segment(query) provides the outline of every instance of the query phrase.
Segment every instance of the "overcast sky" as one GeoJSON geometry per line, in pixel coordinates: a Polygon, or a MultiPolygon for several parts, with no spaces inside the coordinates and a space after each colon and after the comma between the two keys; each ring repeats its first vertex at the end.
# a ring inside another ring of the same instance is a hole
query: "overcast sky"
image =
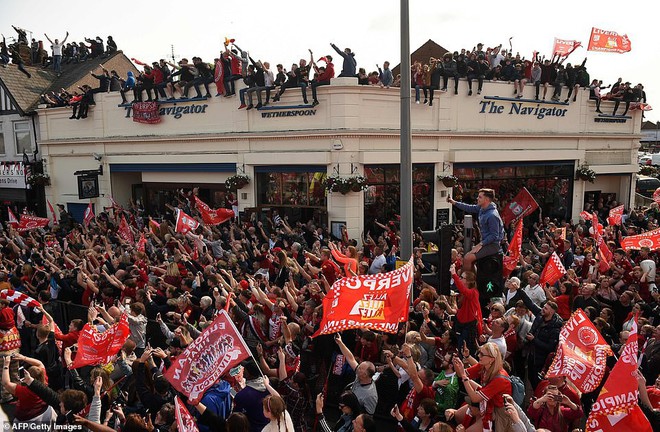
{"type": "MultiPolygon", "coordinates": [[[[225,37],[234,38],[241,48],[249,51],[254,59],[284,64],[287,70],[302,57],[309,58],[308,48],[313,50],[316,57],[332,53],[329,42],[354,50],[359,67],[372,71],[385,60],[397,65],[400,59],[399,2],[394,0],[363,2],[340,0],[332,2],[283,2],[256,0],[241,2],[198,0],[194,2],[95,2],[75,0],[3,0],[0,18],[0,31],[7,37],[16,37],[12,24],[33,32],[32,37],[45,40],[43,34],[62,39],[68,29],[71,40],[82,41],[84,37],[112,35],[126,55],[148,62],[171,55],[171,45],[177,58],[199,56],[207,62],[218,56],[225,37]]],[[[411,52],[430,38],[450,51],[471,48],[481,41],[487,47],[502,44],[508,49],[508,39],[512,37],[513,51],[530,58],[534,49],[547,56],[551,54],[554,37],[581,41],[584,46],[571,55],[568,62],[579,63],[587,56],[590,76],[611,84],[619,77],[634,84],[644,83],[649,103],[658,109],[645,115],[651,121],[660,120],[660,85],[658,81],[660,62],[657,46],[660,34],[654,2],[648,1],[631,4],[607,0],[586,3],[558,0],[549,3],[537,2],[441,2],[434,0],[410,0],[411,52]],[[625,54],[586,52],[591,27],[628,34],[633,50],[625,54]]],[[[339,71],[342,62],[336,61],[339,71]]]]}

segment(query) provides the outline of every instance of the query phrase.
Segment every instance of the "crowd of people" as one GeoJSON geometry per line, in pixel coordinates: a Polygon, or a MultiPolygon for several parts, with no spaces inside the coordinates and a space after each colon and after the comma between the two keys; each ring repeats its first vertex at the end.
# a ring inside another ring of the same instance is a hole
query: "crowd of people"
{"type": "Polygon", "coordinates": [[[640,262],[659,259],[653,250],[626,251],[617,247],[622,236],[657,228],[658,206],[626,212],[622,226],[606,226],[607,202],[594,208],[604,225],[603,236],[615,255],[607,271],[600,271],[588,222],[554,221],[542,216],[526,228],[526,244],[518,267],[506,280],[502,297],[484,299],[477,288],[473,264],[483,256],[497,252],[511,235],[510,228],[497,225],[493,191],[481,190],[476,208],[455,203],[465,211],[488,211],[480,216],[481,240],[472,251],[463,251],[460,235],[452,252],[452,289],[444,294],[422,281],[421,274],[429,270],[421,255],[429,246],[415,233],[413,299],[409,319],[395,335],[360,329],[311,338],[323,318],[322,299],[336,280],[358,274],[376,274],[394,269],[400,237],[396,221],[378,225],[383,231],[365,235],[360,244],[346,235],[333,239],[326,227],[265,214],[214,226],[203,225],[185,235],[174,231],[175,208],[196,216],[194,190],[179,193],[168,214],[146,216],[139,205],[107,208],[85,226],[79,224],[59,205],[59,223],[50,228],[20,232],[8,225],[1,235],[0,287],[25,293],[40,301],[38,310],[0,300],[0,349],[5,361],[0,400],[10,407],[14,421],[55,421],[61,424],[80,424],[93,431],[174,431],[174,389],[162,373],[226,306],[253,356],[215,383],[191,409],[201,430],[236,431],[375,431],[378,424],[386,430],[431,431],[547,430],[561,432],[582,426],[600,390],[582,395],[567,377],[545,379],[544,375],[556,349],[561,325],[577,307],[583,309],[618,356],[629,334],[634,313],[639,313],[640,347],[643,358],[639,374],[640,405],[656,427],[660,408],[660,327],[656,326],[660,307],[654,274],[640,262]],[[127,313],[131,336],[111,363],[69,370],[85,322],[102,332],[118,320],[127,313]],[[539,286],[539,273],[554,250],[569,271],[556,286],[539,286]],[[84,318],[62,323],[61,306],[87,308],[84,318]],[[138,244],[124,241],[118,231],[122,214],[128,221],[138,244]],[[566,227],[566,241],[556,234],[566,227]],[[57,323],[63,333],[53,331],[57,323]]]}

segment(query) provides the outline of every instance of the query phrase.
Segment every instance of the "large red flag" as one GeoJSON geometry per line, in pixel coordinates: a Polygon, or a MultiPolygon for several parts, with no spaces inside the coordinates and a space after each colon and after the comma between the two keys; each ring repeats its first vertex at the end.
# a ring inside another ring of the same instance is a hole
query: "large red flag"
{"type": "Polygon", "coordinates": [[[177,395],[175,398],[175,413],[177,425],[177,431],[198,432],[199,430],[197,426],[197,423],[191,414],[190,414],[185,405],[177,395]]]}
{"type": "Polygon", "coordinates": [[[84,213],[83,224],[86,228],[92,220],[93,220],[95,216],[93,210],[92,203],[90,202],[84,213]]]}
{"type": "Polygon", "coordinates": [[[570,54],[582,44],[578,41],[572,40],[567,40],[556,38],[554,38],[553,54],[558,54],[562,56],[566,56],[570,54]]]}
{"type": "Polygon", "coordinates": [[[547,378],[562,376],[568,377],[581,392],[588,393],[594,391],[603,379],[606,368],[607,357],[612,354],[611,348],[586,315],[582,309],[577,309],[562,327],[559,338],[559,343],[555,357],[547,373],[547,378]]]}
{"type": "Polygon", "coordinates": [[[512,239],[509,245],[508,251],[508,255],[504,257],[503,262],[503,273],[504,277],[508,277],[511,273],[516,267],[520,258],[522,251],[522,245],[523,223],[522,219],[519,219],[516,226],[516,230],[512,239]]]}
{"type": "Polygon", "coordinates": [[[592,217],[590,213],[588,211],[584,210],[581,213],[580,211],[580,216],[584,221],[588,221],[592,217]]]}
{"type": "Polygon", "coordinates": [[[408,263],[394,271],[375,275],[363,275],[347,278],[343,278],[335,282],[323,301],[323,317],[319,329],[312,337],[355,328],[367,328],[390,333],[397,333],[399,322],[407,321],[410,301],[410,290],[413,280],[413,264],[412,256],[408,263]]]}
{"type": "Polygon", "coordinates": [[[221,208],[222,209],[212,209],[198,197],[195,197],[195,204],[202,217],[203,222],[208,225],[217,225],[225,222],[229,220],[235,216],[234,212],[233,210],[221,208]]]}
{"type": "Polygon", "coordinates": [[[52,205],[48,199],[47,202],[48,208],[53,218],[53,225],[58,225],[57,214],[54,209],[52,205]]]}
{"type": "Polygon", "coordinates": [[[612,252],[609,247],[605,244],[606,243],[602,241],[598,247],[600,260],[599,263],[599,270],[602,274],[608,271],[610,267],[610,263],[612,260],[613,256],[612,252]]]}
{"type": "Polygon", "coordinates": [[[165,376],[174,387],[189,398],[189,402],[194,405],[201,399],[205,391],[215,383],[219,378],[233,367],[249,356],[251,353],[225,310],[220,310],[213,322],[177,358],[167,370],[165,376]]]}
{"type": "Polygon", "coordinates": [[[594,404],[586,423],[586,431],[591,432],[605,432],[622,431],[651,432],[652,428],[648,421],[639,408],[637,404],[639,394],[636,376],[638,368],[638,349],[637,316],[635,318],[631,332],[618,361],[612,370],[601,391],[598,398],[594,404]]]}
{"type": "Polygon", "coordinates": [[[48,218],[43,218],[26,214],[22,214],[18,224],[15,229],[20,232],[26,231],[39,228],[47,227],[50,221],[48,218]]]}
{"type": "Polygon", "coordinates": [[[503,211],[501,215],[504,225],[506,226],[511,222],[528,215],[535,211],[538,207],[538,205],[529,191],[523,187],[522,189],[503,211]]]}
{"type": "Polygon", "coordinates": [[[186,234],[190,231],[194,231],[199,227],[200,223],[196,220],[181,210],[177,209],[176,213],[176,217],[175,232],[181,232],[182,234],[186,234]]]}
{"type": "Polygon", "coordinates": [[[119,321],[102,333],[98,332],[95,328],[86,323],[80,334],[78,341],[78,351],[70,369],[76,369],[82,366],[104,364],[109,363],[122,347],[130,335],[130,331],[127,316],[124,312],[119,321]]]}
{"type": "Polygon", "coordinates": [[[544,268],[540,277],[540,282],[539,282],[542,286],[547,283],[547,284],[552,285],[556,283],[562,276],[566,274],[566,271],[558,255],[554,252],[548,260],[544,268]]]}
{"type": "Polygon", "coordinates": [[[594,212],[591,219],[592,225],[591,229],[596,246],[599,246],[603,240],[602,237],[602,225],[599,223],[597,214],[594,212]]]}
{"type": "Polygon", "coordinates": [[[627,35],[619,35],[618,33],[611,31],[607,31],[593,27],[592,28],[588,47],[588,51],[595,51],[606,52],[623,53],[631,51],[631,43],[627,35]]]}
{"type": "Polygon", "coordinates": [[[117,232],[118,236],[123,240],[131,244],[135,242],[133,234],[124,216],[122,214],[119,226],[117,232]]]}
{"type": "Polygon", "coordinates": [[[651,231],[646,232],[635,236],[624,237],[621,242],[621,246],[625,251],[634,250],[639,250],[643,247],[647,247],[652,250],[656,250],[660,249],[660,227],[651,231]]]}
{"type": "Polygon", "coordinates": [[[611,225],[621,225],[622,223],[622,217],[624,210],[624,205],[621,205],[614,208],[609,211],[608,224],[611,225]]]}

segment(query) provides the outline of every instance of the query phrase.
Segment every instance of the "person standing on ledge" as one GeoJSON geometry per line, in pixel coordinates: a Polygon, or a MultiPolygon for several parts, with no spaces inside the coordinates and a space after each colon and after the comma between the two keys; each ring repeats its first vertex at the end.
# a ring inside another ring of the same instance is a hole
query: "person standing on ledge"
{"type": "Polygon", "coordinates": [[[495,193],[493,189],[479,189],[479,191],[476,205],[471,205],[456,201],[449,196],[446,201],[467,213],[478,215],[479,226],[481,233],[482,240],[471,249],[464,257],[463,270],[473,271],[474,262],[479,259],[492,255],[498,254],[502,252],[500,244],[504,237],[504,232],[503,223],[498,211],[496,205],[493,201],[495,198],[495,193]]]}

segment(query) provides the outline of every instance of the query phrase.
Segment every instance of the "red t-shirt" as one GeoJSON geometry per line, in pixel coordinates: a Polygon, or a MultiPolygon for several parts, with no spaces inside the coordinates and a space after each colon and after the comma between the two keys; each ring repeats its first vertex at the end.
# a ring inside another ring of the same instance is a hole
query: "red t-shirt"
{"type": "Polygon", "coordinates": [[[473,380],[477,381],[483,386],[476,391],[484,399],[480,404],[480,408],[483,418],[484,424],[492,420],[492,415],[495,408],[500,408],[504,406],[503,394],[507,394],[511,395],[512,391],[511,382],[506,378],[510,375],[503,369],[499,371],[496,375],[502,375],[493,377],[489,382],[484,383],[481,373],[482,371],[482,364],[476,364],[466,370],[468,377],[473,380]]]}
{"type": "Polygon", "coordinates": [[[653,409],[660,409],[660,389],[659,389],[654,386],[650,387],[647,387],[648,396],[651,403],[653,409]]]}
{"type": "Polygon", "coordinates": [[[15,395],[17,398],[16,409],[14,414],[16,419],[20,421],[24,421],[29,420],[43,413],[47,407],[47,404],[34,393],[26,386],[20,384],[16,386],[15,395]]]}
{"type": "Polygon", "coordinates": [[[417,413],[417,409],[420,404],[422,400],[427,398],[434,399],[435,393],[432,386],[424,386],[421,392],[418,393],[414,388],[411,389],[406,398],[402,403],[401,408],[401,413],[406,421],[412,421],[417,413]]]}

